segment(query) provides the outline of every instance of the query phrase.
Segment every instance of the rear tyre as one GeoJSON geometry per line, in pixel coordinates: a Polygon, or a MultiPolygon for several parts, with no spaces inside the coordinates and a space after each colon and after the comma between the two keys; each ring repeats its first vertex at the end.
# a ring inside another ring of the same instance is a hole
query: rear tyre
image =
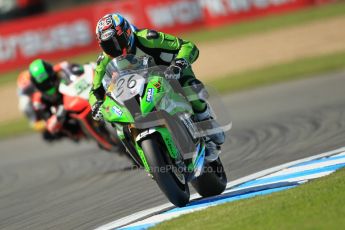
{"type": "Polygon", "coordinates": [[[169,162],[168,157],[164,157],[168,154],[162,144],[161,139],[155,136],[150,136],[150,139],[142,140],[142,148],[145,153],[147,162],[150,166],[152,175],[158,185],[160,189],[166,196],[171,203],[178,207],[184,207],[189,201],[190,196],[189,189],[187,182],[182,183],[175,174],[172,169],[173,165],[169,162]]]}
{"type": "Polygon", "coordinates": [[[227,184],[227,178],[221,161],[219,157],[218,159],[212,162],[205,165],[203,174],[198,177],[191,182],[192,185],[199,194],[203,197],[208,197],[218,195],[222,193],[225,189],[227,184]]]}

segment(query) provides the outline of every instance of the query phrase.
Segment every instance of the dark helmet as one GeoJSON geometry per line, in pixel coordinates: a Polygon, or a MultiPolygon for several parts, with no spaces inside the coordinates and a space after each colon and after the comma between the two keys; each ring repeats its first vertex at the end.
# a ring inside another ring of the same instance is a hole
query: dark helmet
{"type": "Polygon", "coordinates": [[[29,69],[31,80],[31,81],[39,91],[40,91],[44,94],[50,96],[52,96],[56,94],[58,89],[58,81],[57,76],[54,71],[52,65],[46,62],[41,59],[37,59],[30,64],[29,69]]]}
{"type": "Polygon", "coordinates": [[[100,45],[104,52],[112,57],[115,57],[129,53],[133,49],[134,43],[134,36],[133,31],[135,31],[135,27],[130,24],[126,19],[119,14],[108,14],[101,18],[98,22],[96,28],[96,33],[98,41],[100,45]]]}

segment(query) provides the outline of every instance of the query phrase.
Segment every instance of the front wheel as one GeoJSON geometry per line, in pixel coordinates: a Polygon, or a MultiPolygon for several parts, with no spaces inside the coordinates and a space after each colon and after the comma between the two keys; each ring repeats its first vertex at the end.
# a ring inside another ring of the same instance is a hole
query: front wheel
{"type": "Polygon", "coordinates": [[[183,183],[174,172],[175,167],[170,161],[167,151],[164,147],[161,139],[156,136],[151,136],[150,138],[142,141],[142,148],[145,154],[148,163],[150,167],[151,173],[153,177],[158,185],[160,189],[166,196],[170,202],[179,207],[184,207],[189,201],[190,196],[189,189],[188,185],[186,181],[183,183]]]}
{"type": "Polygon", "coordinates": [[[227,178],[221,161],[219,157],[218,159],[212,162],[205,165],[203,174],[196,178],[191,182],[192,185],[199,194],[203,197],[208,197],[221,194],[225,189],[227,184],[227,178]]]}

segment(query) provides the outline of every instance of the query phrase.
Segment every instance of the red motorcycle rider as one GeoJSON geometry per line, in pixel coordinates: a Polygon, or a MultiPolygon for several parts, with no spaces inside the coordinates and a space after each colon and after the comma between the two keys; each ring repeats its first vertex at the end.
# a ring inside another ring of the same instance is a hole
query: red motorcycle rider
{"type": "Polygon", "coordinates": [[[83,66],[66,62],[63,62],[53,66],[49,63],[41,59],[37,59],[30,64],[29,69],[30,78],[32,84],[41,94],[33,98],[33,106],[36,111],[40,111],[41,116],[46,122],[46,128],[49,133],[55,137],[64,136],[68,136],[74,140],[79,140],[82,134],[80,130],[79,124],[72,119],[68,119],[65,115],[63,105],[62,96],[59,92],[58,89],[60,82],[72,75],[78,76],[84,73],[83,66]]]}
{"type": "Polygon", "coordinates": [[[45,107],[41,100],[42,95],[40,91],[37,90],[33,84],[30,79],[30,75],[29,71],[25,70],[18,75],[17,83],[18,108],[29,121],[29,126],[35,131],[42,133],[42,138],[46,141],[50,142],[61,138],[61,135],[57,134],[51,134],[46,128],[46,121],[45,121],[47,114],[45,111],[45,107]]]}

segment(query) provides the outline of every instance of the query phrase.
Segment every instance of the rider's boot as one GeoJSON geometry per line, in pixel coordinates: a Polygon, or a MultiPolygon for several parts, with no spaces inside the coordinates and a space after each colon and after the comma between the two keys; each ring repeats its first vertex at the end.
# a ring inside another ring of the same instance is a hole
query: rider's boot
{"type": "Polygon", "coordinates": [[[223,130],[216,120],[213,119],[210,107],[208,104],[207,107],[204,112],[198,113],[195,114],[194,118],[196,122],[198,122],[202,123],[203,130],[207,136],[206,141],[206,152],[205,157],[207,161],[211,162],[217,159],[220,153],[221,147],[221,146],[225,141],[225,134],[223,130]]]}

